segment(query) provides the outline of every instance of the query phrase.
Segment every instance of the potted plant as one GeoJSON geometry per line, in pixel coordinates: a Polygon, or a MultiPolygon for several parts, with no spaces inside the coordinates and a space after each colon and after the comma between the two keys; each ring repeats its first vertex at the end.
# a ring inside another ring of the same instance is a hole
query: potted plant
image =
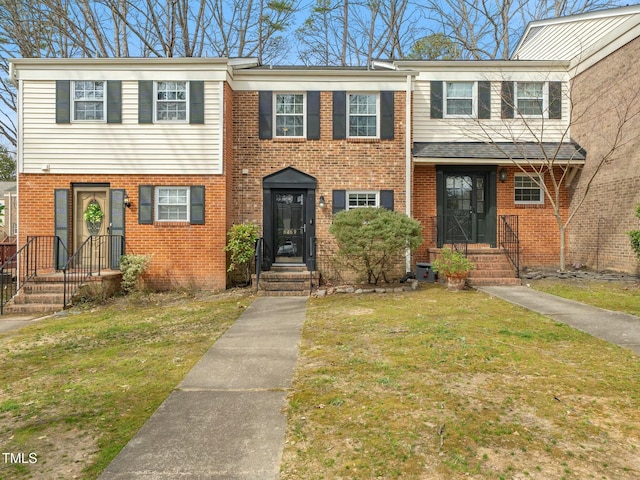
{"type": "Polygon", "coordinates": [[[432,267],[435,272],[447,278],[447,284],[448,290],[457,291],[464,288],[469,272],[475,268],[475,264],[462,254],[449,248],[442,249],[438,258],[433,262],[432,267]]]}
{"type": "Polygon", "coordinates": [[[97,235],[100,231],[101,226],[104,216],[104,212],[101,207],[99,202],[93,199],[87,206],[87,207],[83,213],[84,218],[87,224],[88,230],[91,235],[97,235]]]}

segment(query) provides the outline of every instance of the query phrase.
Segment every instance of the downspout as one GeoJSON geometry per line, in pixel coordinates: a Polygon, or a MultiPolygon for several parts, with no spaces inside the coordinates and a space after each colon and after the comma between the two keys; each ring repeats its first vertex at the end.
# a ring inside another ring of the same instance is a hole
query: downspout
{"type": "MultiPolygon", "coordinates": [[[[412,139],[412,113],[411,109],[412,101],[412,75],[408,73],[406,82],[405,109],[405,168],[406,172],[405,177],[405,212],[407,216],[411,217],[412,211],[412,153],[411,149],[412,139]]],[[[406,261],[406,272],[412,272],[411,259],[411,251],[407,248],[405,257],[406,261]]]]}

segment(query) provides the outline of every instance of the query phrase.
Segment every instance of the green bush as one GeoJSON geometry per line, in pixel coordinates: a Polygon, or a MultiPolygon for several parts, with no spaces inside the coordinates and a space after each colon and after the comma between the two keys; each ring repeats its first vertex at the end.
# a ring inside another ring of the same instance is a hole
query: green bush
{"type": "Polygon", "coordinates": [[[122,273],[122,288],[125,293],[130,293],[141,289],[141,278],[147,269],[151,261],[151,256],[147,255],[129,254],[121,256],[120,261],[120,269],[122,273]]]}
{"type": "Polygon", "coordinates": [[[448,248],[441,249],[440,255],[433,263],[433,271],[438,273],[442,276],[447,277],[463,277],[467,275],[469,271],[475,269],[475,264],[471,261],[463,254],[448,248]]]}
{"type": "MultiPolygon", "coordinates": [[[[640,230],[634,230],[627,232],[630,238],[632,248],[636,254],[639,260],[640,258],[640,230]]],[[[640,203],[636,208],[636,215],[640,220],[640,203]]]]}
{"type": "Polygon", "coordinates": [[[407,248],[414,250],[422,243],[421,226],[419,222],[400,213],[382,208],[359,208],[340,212],[334,217],[334,221],[330,228],[330,233],[335,237],[338,248],[337,255],[344,265],[367,278],[368,282],[377,284],[381,278],[388,282],[388,273],[393,264],[393,260],[403,254],[407,248]]]}
{"type": "Polygon", "coordinates": [[[228,233],[228,242],[225,247],[225,251],[230,253],[230,265],[227,272],[238,271],[243,275],[244,282],[248,284],[250,280],[251,266],[254,259],[255,249],[255,243],[259,236],[259,227],[255,224],[247,223],[237,224],[232,226],[228,233]]]}

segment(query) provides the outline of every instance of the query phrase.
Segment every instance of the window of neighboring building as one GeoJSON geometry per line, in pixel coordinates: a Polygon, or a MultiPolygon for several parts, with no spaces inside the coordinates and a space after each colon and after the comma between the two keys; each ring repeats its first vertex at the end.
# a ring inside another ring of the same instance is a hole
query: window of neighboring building
{"type": "Polygon", "coordinates": [[[444,114],[447,116],[472,116],[474,113],[474,82],[446,82],[446,93],[445,110],[444,114]]]}
{"type": "Polygon", "coordinates": [[[520,174],[515,174],[514,179],[515,186],[514,195],[515,204],[544,204],[543,179],[541,175],[532,174],[531,176],[522,173],[520,174]]]}
{"type": "Polygon", "coordinates": [[[526,116],[542,116],[544,111],[544,82],[516,82],[516,106],[521,115],[526,116]]]}
{"type": "Polygon", "coordinates": [[[190,191],[190,187],[156,187],[156,192],[155,196],[156,202],[156,215],[155,217],[157,221],[189,221],[189,211],[190,191]]]}
{"type": "Polygon", "coordinates": [[[359,191],[357,192],[347,192],[347,202],[346,209],[348,210],[356,208],[373,207],[379,207],[379,192],[371,191],[359,191]]]}
{"type": "Polygon", "coordinates": [[[348,120],[348,137],[378,137],[378,95],[374,94],[348,94],[348,102],[347,106],[348,120]]]}
{"type": "Polygon", "coordinates": [[[188,119],[188,86],[186,81],[159,81],[154,85],[156,86],[155,119],[160,122],[167,121],[186,122],[188,119]]]}
{"type": "Polygon", "coordinates": [[[305,137],[305,95],[301,93],[276,93],[274,96],[275,110],[274,108],[275,122],[275,137],[305,137]]]}
{"type": "Polygon", "coordinates": [[[78,121],[104,121],[105,117],[105,103],[106,99],[105,90],[106,82],[102,81],[73,81],[73,120],[78,121]]]}

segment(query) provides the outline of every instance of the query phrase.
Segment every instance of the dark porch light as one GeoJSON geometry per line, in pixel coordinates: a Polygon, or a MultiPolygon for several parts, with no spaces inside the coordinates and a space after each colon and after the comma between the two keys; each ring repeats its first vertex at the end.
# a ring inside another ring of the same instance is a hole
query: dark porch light
{"type": "Polygon", "coordinates": [[[500,182],[504,183],[507,179],[507,170],[506,168],[502,168],[500,171],[499,178],[500,178],[500,182]]]}
{"type": "Polygon", "coordinates": [[[325,203],[325,199],[323,195],[321,195],[319,199],[319,207],[321,208],[325,208],[326,204],[325,203]]]}

